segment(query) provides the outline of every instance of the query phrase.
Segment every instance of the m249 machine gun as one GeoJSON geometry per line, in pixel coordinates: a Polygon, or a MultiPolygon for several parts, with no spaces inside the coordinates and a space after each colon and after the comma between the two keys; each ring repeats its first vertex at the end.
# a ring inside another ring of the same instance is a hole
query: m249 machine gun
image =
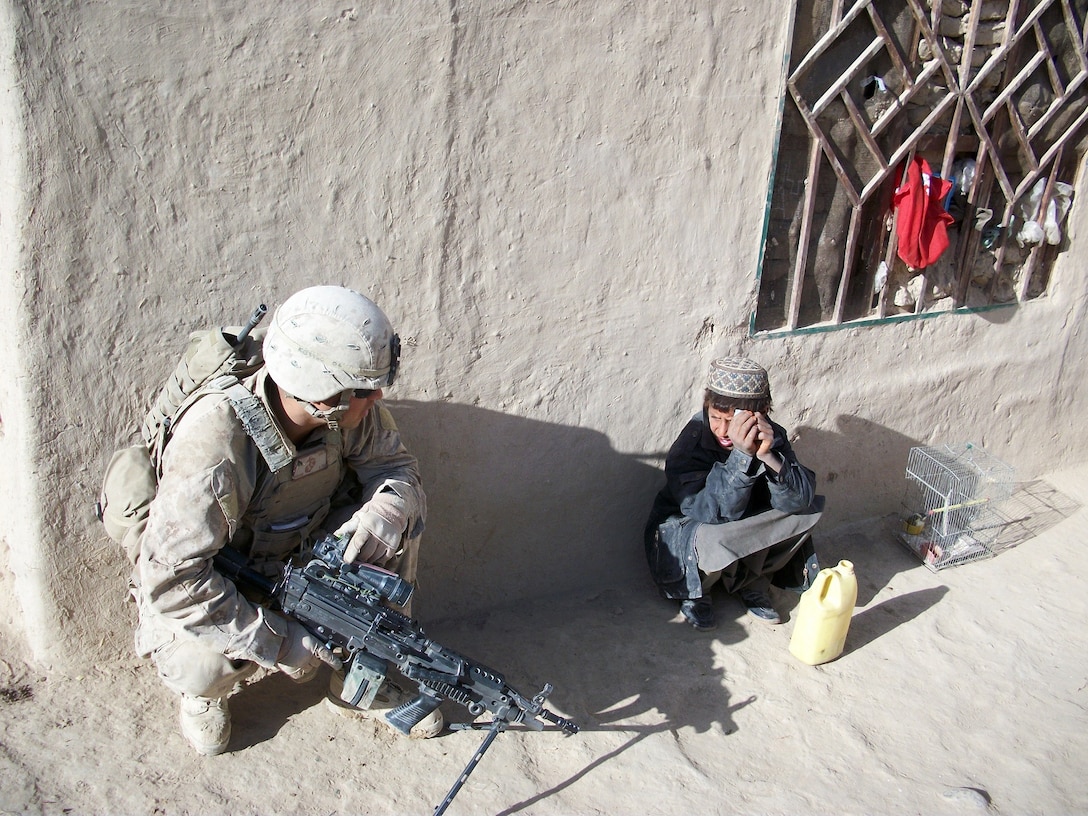
{"type": "Polygon", "coordinates": [[[574,722],[551,712],[543,706],[553,687],[549,684],[529,699],[511,687],[500,673],[430,640],[415,620],[389,607],[406,605],[414,587],[394,573],[366,564],[345,564],[342,557],[349,538],[326,536],[315,544],[310,560],[302,567],[286,566],[280,580],[274,581],[246,566],[244,556],[228,547],[215,557],[216,566],[226,577],[265,593],[288,615],[294,618],[332,649],[340,648],[344,655],[345,680],[341,698],[350,705],[365,708],[373,702],[391,666],[418,685],[418,696],[386,713],[386,720],[404,735],[446,700],[460,704],[474,717],[490,712],[491,722],[452,724],[451,729],[488,731],[482,743],[441,804],[434,809],[436,815],[444,812],[499,733],[516,724],[540,732],[548,722],[573,735],[580,729],[574,722]]]}

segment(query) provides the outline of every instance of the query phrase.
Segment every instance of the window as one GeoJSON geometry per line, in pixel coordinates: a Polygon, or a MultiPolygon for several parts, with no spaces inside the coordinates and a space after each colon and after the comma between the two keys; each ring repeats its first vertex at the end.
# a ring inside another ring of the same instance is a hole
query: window
{"type": "Polygon", "coordinates": [[[1066,243],[1063,229],[1085,143],[1088,96],[1085,24],[1087,0],[798,0],[760,269],[753,333],[819,329],[877,320],[1021,302],[1045,295],[1053,260],[1066,243]]]}

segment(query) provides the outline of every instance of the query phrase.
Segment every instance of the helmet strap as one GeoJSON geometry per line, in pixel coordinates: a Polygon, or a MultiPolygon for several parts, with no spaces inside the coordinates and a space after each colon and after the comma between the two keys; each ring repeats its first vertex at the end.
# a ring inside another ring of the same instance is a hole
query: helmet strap
{"type": "Polygon", "coordinates": [[[321,409],[311,402],[295,398],[298,403],[302,405],[305,411],[313,417],[326,423],[330,430],[335,431],[339,429],[339,420],[350,408],[352,396],[351,391],[341,392],[340,402],[335,408],[321,409]]]}

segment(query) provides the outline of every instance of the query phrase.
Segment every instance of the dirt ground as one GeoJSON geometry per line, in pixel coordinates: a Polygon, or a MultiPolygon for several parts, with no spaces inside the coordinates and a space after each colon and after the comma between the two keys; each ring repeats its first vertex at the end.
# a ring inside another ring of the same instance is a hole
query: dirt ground
{"type": "MultiPolygon", "coordinates": [[[[754,621],[732,597],[715,597],[721,627],[710,634],[694,631],[647,585],[525,606],[504,606],[476,619],[424,622],[429,637],[500,670],[522,693],[534,694],[545,681],[555,685],[550,708],[579,722],[581,733],[509,731],[499,736],[447,810],[448,814],[973,814],[1067,814],[1088,812],[1088,635],[1082,547],[1088,533],[1087,467],[1021,486],[1017,514],[1001,540],[1006,548],[993,558],[932,573],[894,540],[897,517],[875,518],[819,534],[816,545],[826,567],[845,557],[855,563],[860,593],[843,656],[818,668],[801,664],[787,651],[793,620],[775,628],[754,621]]],[[[279,674],[258,679],[231,699],[235,734],[229,753],[213,758],[198,757],[179,734],[175,700],[137,659],[73,678],[43,676],[27,666],[19,643],[0,642],[0,813],[21,814],[431,814],[477,750],[482,734],[460,731],[422,742],[395,736],[376,723],[344,720],[322,705],[326,677],[298,687],[279,674]]],[[[798,596],[776,593],[782,611],[793,611],[798,596]]],[[[446,702],[447,718],[464,721],[462,711],[446,702]]]]}

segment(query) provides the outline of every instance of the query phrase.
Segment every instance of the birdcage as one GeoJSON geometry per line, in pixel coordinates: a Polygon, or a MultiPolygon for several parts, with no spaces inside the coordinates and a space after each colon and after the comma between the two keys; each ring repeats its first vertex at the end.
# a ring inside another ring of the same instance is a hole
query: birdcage
{"type": "Polygon", "coordinates": [[[992,544],[1007,520],[1002,514],[1001,505],[1008,500],[1014,489],[1014,471],[1010,466],[969,443],[962,446],[917,447],[910,449],[906,471],[908,487],[905,503],[909,514],[903,519],[899,540],[910,550],[917,555],[928,568],[935,571],[993,555],[992,544]]]}

